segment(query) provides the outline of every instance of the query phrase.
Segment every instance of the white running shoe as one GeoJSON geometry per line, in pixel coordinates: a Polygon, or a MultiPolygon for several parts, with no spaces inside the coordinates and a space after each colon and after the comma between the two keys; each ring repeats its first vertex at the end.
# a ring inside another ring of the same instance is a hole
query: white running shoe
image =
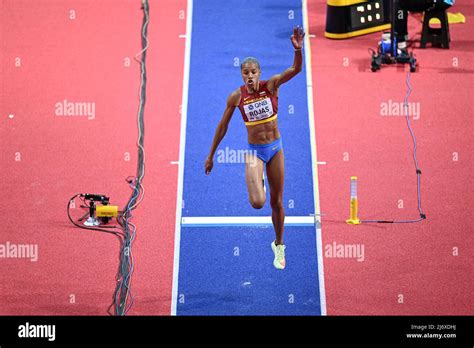
{"type": "Polygon", "coordinates": [[[286,246],[284,245],[276,245],[274,240],[271,245],[273,251],[275,256],[273,264],[275,268],[280,269],[284,269],[286,265],[285,254],[285,250],[286,246]]]}

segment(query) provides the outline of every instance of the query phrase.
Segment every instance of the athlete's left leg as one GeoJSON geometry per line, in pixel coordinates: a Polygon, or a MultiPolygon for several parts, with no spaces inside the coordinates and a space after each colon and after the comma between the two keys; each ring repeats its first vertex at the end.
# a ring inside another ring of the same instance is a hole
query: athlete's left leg
{"type": "Polygon", "coordinates": [[[285,253],[285,246],[283,242],[284,224],[285,215],[282,201],[284,182],[284,159],[283,148],[267,163],[267,176],[270,189],[270,202],[272,210],[272,220],[276,237],[275,241],[271,243],[271,246],[275,256],[273,263],[274,267],[281,270],[285,268],[286,264],[285,253]]]}
{"type": "Polygon", "coordinates": [[[282,148],[266,165],[267,176],[270,189],[270,202],[272,210],[272,220],[275,231],[276,238],[275,243],[277,245],[283,244],[284,224],[285,214],[282,199],[283,201],[284,178],[284,154],[282,148]]]}

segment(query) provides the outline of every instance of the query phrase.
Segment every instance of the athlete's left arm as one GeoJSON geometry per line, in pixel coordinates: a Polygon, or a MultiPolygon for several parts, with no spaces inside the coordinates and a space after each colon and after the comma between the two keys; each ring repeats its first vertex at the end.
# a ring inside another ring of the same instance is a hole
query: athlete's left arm
{"type": "Polygon", "coordinates": [[[292,66],[280,74],[273,75],[267,82],[268,89],[273,92],[277,90],[280,85],[288,81],[298,74],[302,69],[302,53],[303,41],[305,34],[303,28],[298,26],[294,28],[293,34],[291,37],[291,41],[295,50],[294,61],[292,66]]]}

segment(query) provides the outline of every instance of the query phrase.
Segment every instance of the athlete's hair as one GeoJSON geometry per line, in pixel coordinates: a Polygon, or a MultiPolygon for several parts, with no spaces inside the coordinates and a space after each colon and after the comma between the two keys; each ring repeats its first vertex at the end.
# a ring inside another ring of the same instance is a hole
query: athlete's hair
{"type": "Polygon", "coordinates": [[[244,64],[251,63],[255,64],[260,71],[260,65],[258,60],[254,57],[246,57],[242,62],[240,67],[242,71],[244,64]]]}

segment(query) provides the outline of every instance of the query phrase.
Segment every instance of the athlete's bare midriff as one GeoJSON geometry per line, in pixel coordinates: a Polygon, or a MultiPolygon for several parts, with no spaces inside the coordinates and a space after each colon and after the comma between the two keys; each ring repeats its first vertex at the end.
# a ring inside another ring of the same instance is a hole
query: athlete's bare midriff
{"type": "Polygon", "coordinates": [[[278,119],[274,119],[274,120],[264,123],[256,125],[247,125],[248,139],[249,144],[265,144],[270,143],[281,137],[278,127],[278,119]]]}

